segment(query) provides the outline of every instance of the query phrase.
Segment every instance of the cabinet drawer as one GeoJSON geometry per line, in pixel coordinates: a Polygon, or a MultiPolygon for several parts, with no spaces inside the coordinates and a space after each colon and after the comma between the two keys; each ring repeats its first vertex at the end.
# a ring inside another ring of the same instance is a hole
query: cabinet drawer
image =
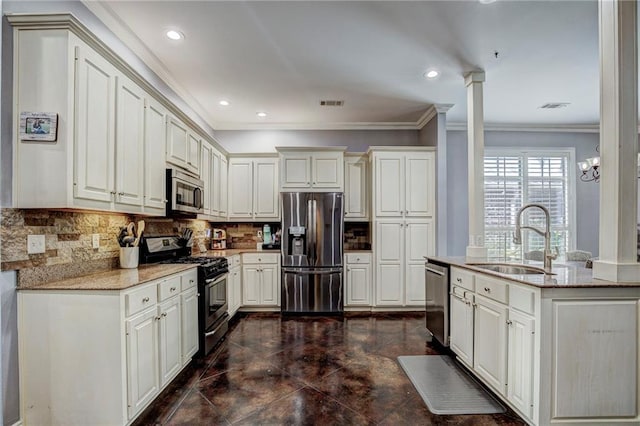
{"type": "Polygon", "coordinates": [[[454,285],[451,288],[451,293],[454,295],[467,300],[473,302],[473,293],[469,291],[470,290],[454,285]]]}
{"type": "Polygon", "coordinates": [[[476,293],[505,304],[508,303],[508,284],[502,281],[480,275],[476,275],[476,293]]]}
{"type": "Polygon", "coordinates": [[[181,275],[170,277],[162,281],[158,285],[158,297],[159,301],[163,301],[180,293],[181,289],[181,275]]]}
{"type": "Polygon", "coordinates": [[[242,263],[277,263],[280,256],[280,253],[243,253],[242,256],[242,263]]]}
{"type": "Polygon", "coordinates": [[[350,254],[346,254],[346,263],[349,264],[370,264],[371,262],[371,255],[368,253],[348,253],[350,254]]]}
{"type": "Polygon", "coordinates": [[[459,268],[451,267],[451,283],[465,288],[468,290],[474,291],[474,277],[473,273],[459,268]]]}
{"type": "Polygon", "coordinates": [[[154,306],[157,302],[157,290],[156,285],[149,285],[140,289],[132,291],[125,295],[125,312],[126,316],[130,316],[139,312],[149,307],[154,306]]]}
{"type": "Polygon", "coordinates": [[[181,286],[181,290],[184,291],[191,288],[196,286],[197,284],[198,276],[197,269],[194,269],[186,273],[182,274],[181,286]]]}
{"type": "Polygon", "coordinates": [[[230,269],[241,265],[241,259],[240,255],[234,255],[227,258],[227,259],[229,266],[230,269]]]}
{"type": "Polygon", "coordinates": [[[527,288],[516,285],[509,285],[509,303],[510,307],[514,308],[523,312],[533,315],[535,314],[535,290],[527,288]]]}

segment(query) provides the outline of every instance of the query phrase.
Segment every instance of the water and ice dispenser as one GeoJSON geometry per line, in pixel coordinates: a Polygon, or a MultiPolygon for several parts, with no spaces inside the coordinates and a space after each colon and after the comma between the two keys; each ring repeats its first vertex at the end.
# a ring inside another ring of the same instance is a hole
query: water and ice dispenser
{"type": "Polygon", "coordinates": [[[293,226],[288,228],[288,247],[289,251],[288,255],[299,256],[306,255],[306,227],[302,226],[293,226]]]}

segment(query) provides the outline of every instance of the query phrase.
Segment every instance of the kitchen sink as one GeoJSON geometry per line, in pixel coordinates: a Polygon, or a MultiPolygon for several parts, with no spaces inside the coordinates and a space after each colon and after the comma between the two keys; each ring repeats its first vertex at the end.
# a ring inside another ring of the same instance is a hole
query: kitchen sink
{"type": "Polygon", "coordinates": [[[544,269],[537,267],[527,265],[515,264],[486,263],[468,263],[468,265],[487,270],[504,274],[517,275],[540,274],[545,274],[544,269]]]}

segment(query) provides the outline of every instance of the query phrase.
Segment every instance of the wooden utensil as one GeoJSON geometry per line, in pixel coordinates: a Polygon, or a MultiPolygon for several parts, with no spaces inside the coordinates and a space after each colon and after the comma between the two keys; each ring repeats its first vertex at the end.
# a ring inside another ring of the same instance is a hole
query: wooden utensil
{"type": "Polygon", "coordinates": [[[142,220],[141,219],[138,223],[137,232],[137,236],[133,244],[134,247],[137,247],[139,245],[140,239],[144,231],[145,227],[145,222],[142,220]]]}

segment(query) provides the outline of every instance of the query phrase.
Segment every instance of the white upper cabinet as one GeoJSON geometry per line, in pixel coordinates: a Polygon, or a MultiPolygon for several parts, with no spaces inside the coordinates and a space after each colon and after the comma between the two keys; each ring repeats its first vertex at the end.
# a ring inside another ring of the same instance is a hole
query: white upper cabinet
{"type": "Polygon", "coordinates": [[[167,138],[166,161],[174,165],[182,168],[198,176],[200,172],[201,138],[180,120],[172,116],[167,120],[167,138]]]}
{"type": "Polygon", "coordinates": [[[368,180],[368,158],[364,155],[353,155],[345,154],[344,161],[344,168],[345,186],[344,190],[345,196],[345,221],[369,221],[369,196],[368,191],[369,187],[368,180]]]}
{"type": "Polygon", "coordinates": [[[165,159],[162,153],[165,152],[166,142],[166,136],[165,125],[167,113],[166,109],[152,98],[148,97],[145,112],[144,153],[145,162],[144,173],[144,206],[145,212],[152,212],[159,215],[164,216],[166,211],[166,181],[165,176],[166,164],[165,159]]]}
{"type": "Polygon", "coordinates": [[[220,162],[221,163],[220,174],[220,207],[219,216],[226,219],[228,211],[228,162],[226,157],[222,154],[220,162]]]}
{"type": "Polygon", "coordinates": [[[396,152],[390,151],[373,151],[373,159],[375,183],[374,201],[376,217],[430,217],[434,215],[435,195],[435,157],[433,152],[425,151],[400,151],[396,152]]]}
{"type": "Polygon", "coordinates": [[[221,172],[221,160],[222,154],[217,151],[218,150],[213,149],[211,153],[212,166],[211,185],[211,215],[216,217],[220,217],[221,203],[221,193],[222,183],[220,178],[221,172]]]}
{"type": "Polygon", "coordinates": [[[238,157],[230,157],[228,168],[228,215],[230,220],[266,220],[279,219],[280,214],[279,207],[278,176],[278,159],[274,157],[258,157],[254,158],[238,157]]]}
{"type": "Polygon", "coordinates": [[[199,175],[200,169],[201,142],[200,137],[190,131],[188,134],[187,147],[187,160],[185,168],[190,171],[194,173],[195,175],[199,175]]]}
{"type": "Polygon", "coordinates": [[[281,174],[280,187],[282,191],[344,191],[344,147],[337,147],[324,150],[299,148],[277,148],[280,155],[281,174]]]}
{"type": "Polygon", "coordinates": [[[212,197],[214,191],[212,177],[213,173],[212,160],[212,147],[208,144],[204,143],[201,148],[202,150],[201,156],[200,179],[204,182],[203,197],[203,215],[211,215],[212,197]]]}
{"type": "Polygon", "coordinates": [[[76,47],[77,67],[77,88],[75,100],[76,109],[75,158],[75,197],[104,202],[110,205],[113,200],[115,193],[114,181],[115,151],[115,114],[116,80],[117,70],[109,63],[91,49],[83,47],[76,47]]]}
{"type": "Polygon", "coordinates": [[[205,196],[204,203],[204,212],[199,217],[205,220],[226,219],[227,213],[227,161],[225,155],[206,142],[202,141],[201,149],[200,178],[204,183],[204,192],[205,196]]]}

